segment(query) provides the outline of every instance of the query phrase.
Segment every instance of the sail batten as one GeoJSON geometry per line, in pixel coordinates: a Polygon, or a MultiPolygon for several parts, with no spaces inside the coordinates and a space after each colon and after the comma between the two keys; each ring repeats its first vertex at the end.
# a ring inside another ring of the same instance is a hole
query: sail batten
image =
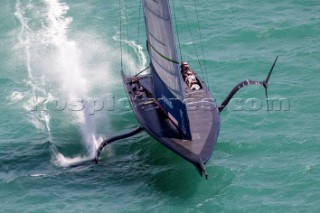
{"type": "MultiPolygon", "coordinates": [[[[170,22],[171,20],[169,16],[166,17],[164,16],[159,15],[161,14],[155,13],[155,11],[151,9],[150,8],[148,5],[145,5],[145,9],[146,9],[152,13],[156,16],[158,16],[158,17],[167,21],[170,22]]],[[[159,2],[155,1],[153,2],[157,2],[157,3],[159,2]]]]}
{"type": "Polygon", "coordinates": [[[184,93],[182,85],[182,79],[179,66],[177,50],[172,25],[172,19],[169,0],[142,0],[143,4],[146,29],[148,50],[151,66],[151,73],[153,77],[153,80],[155,95],[163,109],[166,113],[172,117],[173,122],[177,124],[177,125],[188,138],[191,138],[188,116],[185,104],[183,103],[184,99],[184,93]]]}

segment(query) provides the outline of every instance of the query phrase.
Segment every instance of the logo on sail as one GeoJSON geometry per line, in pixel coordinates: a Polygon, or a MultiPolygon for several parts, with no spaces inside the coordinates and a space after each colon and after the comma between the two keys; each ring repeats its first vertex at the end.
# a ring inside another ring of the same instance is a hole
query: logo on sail
{"type": "Polygon", "coordinates": [[[166,97],[162,94],[162,99],[165,104],[169,106],[170,109],[173,109],[173,105],[171,101],[166,97]]]}

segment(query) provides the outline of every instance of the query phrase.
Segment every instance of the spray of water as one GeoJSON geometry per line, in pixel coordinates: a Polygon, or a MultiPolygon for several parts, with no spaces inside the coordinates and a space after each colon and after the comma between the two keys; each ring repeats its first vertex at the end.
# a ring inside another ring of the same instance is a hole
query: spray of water
{"type": "MultiPolygon", "coordinates": [[[[90,95],[92,84],[103,85],[106,87],[105,83],[102,79],[113,78],[106,70],[110,70],[110,64],[100,64],[90,67],[90,63],[85,61],[97,56],[102,57],[107,55],[109,61],[114,59],[119,61],[119,53],[112,50],[97,39],[93,42],[84,42],[80,39],[75,40],[70,38],[68,30],[73,21],[72,17],[68,16],[69,6],[60,0],[41,0],[41,11],[37,7],[39,3],[31,0],[28,3],[16,0],[16,10],[15,15],[21,24],[21,28],[18,36],[19,42],[19,46],[24,52],[24,56],[27,72],[27,77],[25,82],[30,88],[31,94],[26,95],[25,93],[17,92],[12,93],[9,98],[13,101],[19,101],[27,96],[37,97],[37,99],[29,98],[25,104],[25,109],[29,111],[36,108],[40,100],[55,100],[54,95],[48,91],[48,85],[53,81],[58,84],[58,93],[63,95],[66,102],[72,102],[75,100],[81,100],[83,110],[75,112],[66,112],[73,115],[76,124],[79,125],[82,135],[82,140],[83,144],[86,148],[86,154],[73,157],[65,156],[57,151],[54,152],[54,162],[58,165],[64,167],[75,165],[91,159],[95,157],[96,150],[103,139],[97,135],[94,118],[90,110],[90,95]],[[34,20],[41,20],[37,27],[30,22],[29,14],[37,14],[34,20]]],[[[129,56],[124,58],[124,62],[131,70],[138,71],[146,67],[146,57],[142,51],[142,47],[131,41],[122,41],[130,46],[138,58],[139,65],[129,56]]],[[[50,112],[44,111],[37,113],[30,113],[30,122],[37,128],[41,130],[46,130],[49,136],[49,141],[51,141],[51,121],[50,112]]],[[[115,36],[114,39],[118,41],[119,37],[115,36]]],[[[109,82],[117,83],[117,81],[113,80],[109,82]]],[[[107,87],[113,86],[112,84],[107,87]]]]}
{"type": "MultiPolygon", "coordinates": [[[[25,104],[25,109],[29,112],[36,108],[40,100],[45,100],[49,101],[55,98],[45,90],[46,79],[55,79],[59,84],[60,93],[62,93],[66,102],[71,102],[74,100],[81,100],[84,109],[72,114],[80,128],[83,137],[83,141],[87,151],[86,156],[79,156],[71,158],[65,156],[58,152],[54,153],[56,164],[63,167],[73,165],[91,159],[95,156],[96,150],[101,140],[97,135],[94,118],[89,111],[90,107],[88,99],[88,83],[84,75],[85,70],[81,60],[81,56],[82,52],[75,41],[68,38],[67,30],[72,22],[72,18],[67,16],[69,8],[67,4],[56,0],[43,0],[43,4],[46,8],[38,18],[42,20],[40,29],[33,30],[29,23],[29,18],[24,14],[29,13],[39,14],[39,11],[32,11],[33,6],[31,1],[24,5],[20,0],[16,0],[16,10],[15,14],[21,25],[21,29],[18,36],[20,48],[24,50],[25,62],[28,76],[25,82],[31,88],[29,96],[38,98],[30,98],[25,104]],[[48,65],[42,66],[42,71],[34,71],[33,66],[36,59],[33,53],[34,48],[36,52],[42,49],[50,49],[46,55],[42,55],[43,58],[48,58],[40,60],[47,63],[48,65]],[[46,76],[39,79],[39,74],[46,76]]],[[[30,113],[30,122],[37,128],[41,130],[46,130],[49,136],[49,140],[51,141],[50,115],[48,111],[40,110],[35,113],[30,113]]],[[[14,92],[10,97],[11,100],[22,100],[23,93],[14,92]]]]}
{"type": "Polygon", "coordinates": [[[94,157],[99,143],[97,136],[94,119],[92,115],[88,111],[90,106],[87,100],[88,92],[88,88],[87,81],[83,75],[84,71],[81,62],[81,51],[75,41],[69,39],[67,35],[67,30],[72,22],[72,17],[66,17],[69,8],[66,3],[62,3],[57,0],[44,0],[48,8],[48,24],[47,32],[48,40],[57,49],[56,62],[58,67],[57,71],[57,75],[63,77],[59,80],[62,82],[62,90],[69,100],[82,100],[83,105],[83,109],[75,114],[77,120],[81,129],[82,134],[84,138],[83,140],[88,150],[88,156],[80,156],[73,158],[68,158],[59,153],[56,154],[57,163],[62,166],[68,166],[94,157]]]}

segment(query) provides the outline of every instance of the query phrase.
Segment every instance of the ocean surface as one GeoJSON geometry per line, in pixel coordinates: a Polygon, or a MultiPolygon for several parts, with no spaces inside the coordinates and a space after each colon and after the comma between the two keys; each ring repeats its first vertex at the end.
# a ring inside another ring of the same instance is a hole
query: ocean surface
{"type": "Polygon", "coordinates": [[[280,56],[269,83],[269,113],[267,107],[263,88],[253,86],[242,89],[221,116],[221,131],[214,153],[206,165],[209,176],[208,180],[200,176],[195,167],[165,148],[145,132],[106,147],[97,166],[88,160],[94,156],[97,146],[105,139],[136,127],[138,123],[127,102],[120,75],[121,51],[124,69],[133,74],[148,66],[148,57],[145,46],[145,31],[140,1],[131,0],[4,0],[0,0],[0,194],[1,212],[320,212],[320,206],[320,135],[319,131],[320,123],[320,0],[285,0],[281,1],[243,0],[177,0],[171,1],[179,53],[207,83],[217,102],[221,103],[235,84],[245,79],[264,80],[276,56],[280,56]]]}

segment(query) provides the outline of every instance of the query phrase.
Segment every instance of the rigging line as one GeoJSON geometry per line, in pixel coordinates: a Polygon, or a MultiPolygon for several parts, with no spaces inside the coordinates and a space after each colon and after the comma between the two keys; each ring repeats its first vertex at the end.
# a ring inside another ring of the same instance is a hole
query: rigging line
{"type": "Polygon", "coordinates": [[[203,74],[203,70],[202,65],[199,59],[199,55],[195,45],[194,39],[191,29],[189,22],[189,21],[186,11],[185,7],[183,3],[181,3],[184,13],[185,18],[187,22],[188,27],[190,35],[192,40],[192,45],[193,43],[194,50],[196,54],[198,62],[200,66],[201,73],[203,74]]]}
{"type": "MultiPolygon", "coordinates": [[[[140,1],[139,12],[138,24],[137,35],[137,40],[136,42],[138,43],[136,43],[138,46],[139,49],[140,35],[140,29],[141,15],[142,5],[142,1],[140,1]]],[[[144,64],[143,63],[143,59],[140,63],[141,68],[144,64]]],[[[136,61],[139,61],[139,59],[137,55],[138,60],[136,61]]],[[[142,47],[141,50],[142,52],[142,47]]]]}
{"type": "Polygon", "coordinates": [[[122,13],[121,9],[122,7],[121,0],[119,0],[119,11],[120,15],[119,13],[120,21],[120,46],[121,62],[121,70],[123,70],[123,58],[122,43],[122,13]]]}
{"type": "Polygon", "coordinates": [[[207,72],[206,61],[204,57],[203,39],[202,36],[200,25],[199,17],[199,13],[198,12],[196,0],[194,0],[194,3],[195,9],[198,25],[199,35],[200,37],[201,49],[203,61],[204,66],[205,78],[207,82],[206,82],[208,86],[209,89],[209,82],[207,72]]]}
{"type": "Polygon", "coordinates": [[[138,25],[137,40],[137,44],[139,44],[140,33],[140,29],[141,15],[142,1],[140,1],[139,12],[138,25]]]}
{"type": "Polygon", "coordinates": [[[128,31],[129,33],[128,20],[129,20],[128,17],[128,13],[127,0],[124,0],[124,6],[126,26],[126,35],[127,51],[127,60],[129,64],[129,72],[130,76],[132,76],[131,71],[130,67],[131,69],[132,65],[131,67],[130,53],[129,55],[130,50],[129,39],[129,35],[128,31]]]}
{"type": "Polygon", "coordinates": [[[175,24],[174,23],[176,30],[177,37],[178,41],[178,45],[180,54],[180,61],[184,60],[182,59],[183,57],[181,49],[181,46],[179,32],[177,22],[176,14],[175,10],[175,6],[174,1],[172,1],[173,7],[173,17],[175,24]]]}

